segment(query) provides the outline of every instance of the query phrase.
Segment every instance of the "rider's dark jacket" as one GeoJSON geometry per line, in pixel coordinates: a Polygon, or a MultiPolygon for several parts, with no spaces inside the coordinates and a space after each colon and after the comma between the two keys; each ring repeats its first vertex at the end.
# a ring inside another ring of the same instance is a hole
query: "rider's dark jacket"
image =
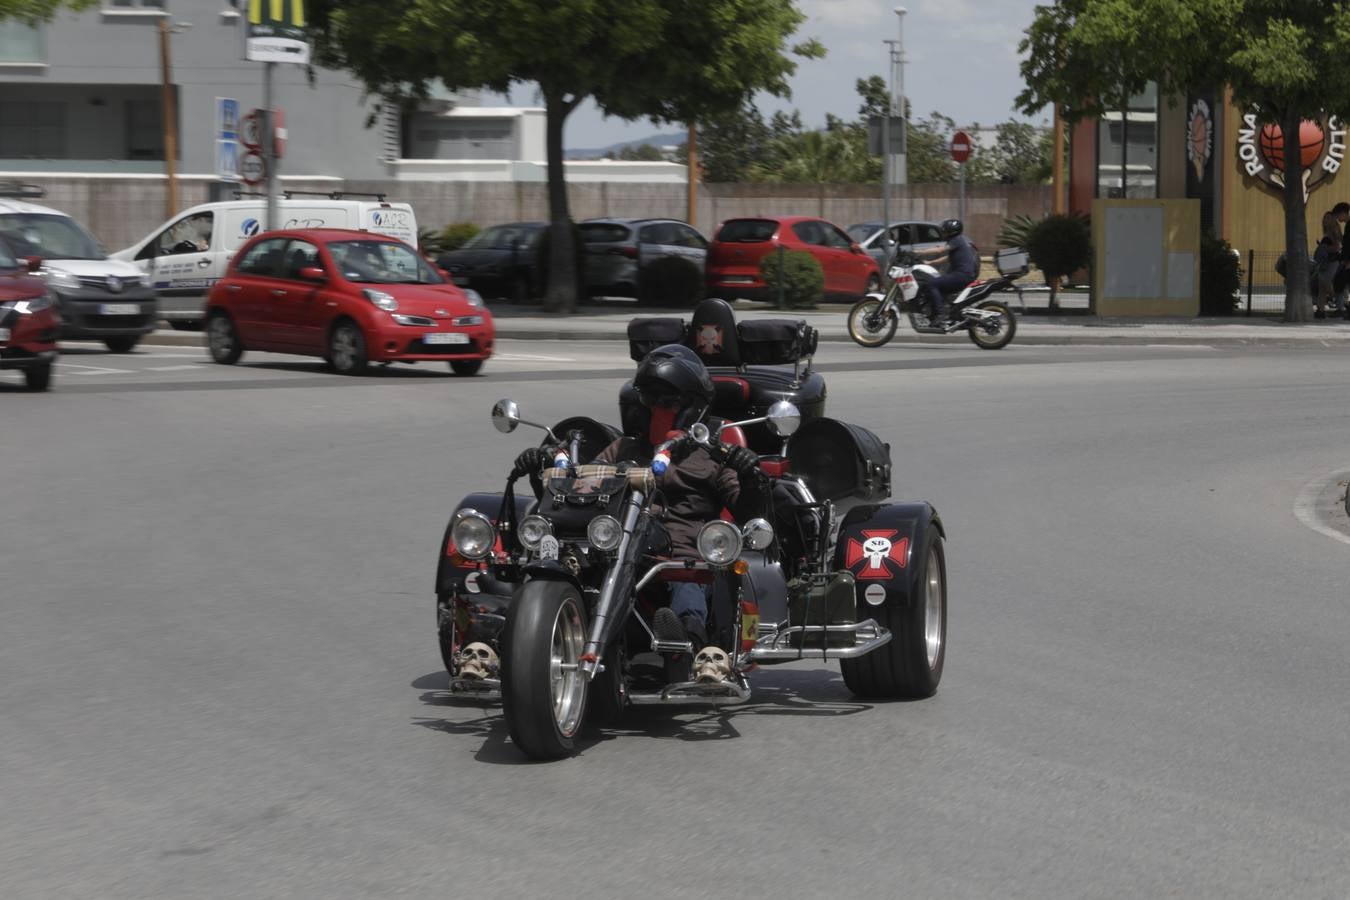
{"type": "MultiPolygon", "coordinates": [[[[723,509],[728,509],[739,523],[762,514],[762,495],[757,479],[749,479],[753,484],[743,485],[735,471],[715,461],[706,449],[699,446],[682,459],[673,462],[667,470],[656,479],[658,493],[653,508],[653,515],[663,523],[670,536],[674,558],[698,557],[697,534],[705,522],[718,518],[723,509]]],[[[611,443],[594,462],[612,464],[626,461],[649,466],[654,449],[645,442],[628,436],[611,443]]]]}

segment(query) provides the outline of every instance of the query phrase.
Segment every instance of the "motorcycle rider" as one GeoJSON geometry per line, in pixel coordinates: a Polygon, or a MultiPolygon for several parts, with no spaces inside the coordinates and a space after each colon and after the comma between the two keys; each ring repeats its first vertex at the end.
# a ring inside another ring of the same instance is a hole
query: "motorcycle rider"
{"type": "Polygon", "coordinates": [[[932,323],[939,328],[947,324],[944,293],[962,289],[977,278],[980,265],[978,255],[973,245],[963,234],[964,227],[961,219],[951,218],[942,222],[939,227],[940,235],[947,243],[945,247],[916,251],[916,256],[927,260],[934,265],[949,264],[949,271],[928,282],[926,287],[933,309],[932,323]]]}
{"type": "MultiPolygon", "coordinates": [[[[758,475],[758,456],[746,447],[732,446],[714,449],[696,445],[672,459],[667,470],[656,478],[660,504],[652,506],[654,514],[669,536],[673,558],[699,558],[696,539],[700,528],[727,508],[739,522],[757,516],[763,508],[765,486],[758,475]]],[[[648,412],[645,433],[626,435],[605,448],[593,462],[613,465],[625,460],[649,466],[657,447],[678,432],[683,432],[702,418],[713,398],[713,385],[704,363],[692,349],[677,343],[654,348],[641,359],[633,382],[642,407],[648,412]]],[[[656,609],[652,628],[659,640],[692,641],[695,651],[707,644],[708,593],[704,585],[687,582],[671,583],[670,606],[656,609]]],[[[517,470],[535,472],[552,464],[553,455],[543,448],[529,448],[516,459],[517,470]]]]}

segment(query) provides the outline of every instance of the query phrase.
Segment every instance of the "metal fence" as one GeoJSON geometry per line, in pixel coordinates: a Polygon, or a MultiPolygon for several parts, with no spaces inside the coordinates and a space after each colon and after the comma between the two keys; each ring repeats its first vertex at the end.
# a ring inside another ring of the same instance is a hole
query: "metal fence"
{"type": "Polygon", "coordinates": [[[1248,316],[1283,316],[1286,291],[1285,280],[1274,268],[1282,253],[1278,251],[1259,251],[1250,249],[1245,253],[1244,264],[1245,269],[1240,308],[1240,312],[1248,316]]]}

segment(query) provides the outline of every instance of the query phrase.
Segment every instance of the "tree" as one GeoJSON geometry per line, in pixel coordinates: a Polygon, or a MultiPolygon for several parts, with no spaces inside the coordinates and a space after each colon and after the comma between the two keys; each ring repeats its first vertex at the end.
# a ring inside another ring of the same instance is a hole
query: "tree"
{"type": "Polygon", "coordinates": [[[950,135],[957,129],[953,119],[933,111],[927,119],[908,121],[907,144],[907,181],[914,184],[956,182],[958,175],[956,165],[951,158],[949,150],[950,135]]]}
{"type": "Polygon", "coordinates": [[[49,20],[58,10],[65,8],[75,11],[81,11],[97,4],[98,0],[0,0],[0,21],[14,19],[33,24],[49,20]]]}
{"type": "Polygon", "coordinates": [[[591,98],[605,113],[627,120],[648,118],[658,123],[698,121],[738,109],[752,92],[763,90],[782,97],[789,93],[787,78],[796,70],[791,54],[809,57],[824,55],[822,45],[812,40],[789,48],[788,40],[805,18],[790,0],[498,0],[310,0],[320,63],[352,70],[374,93],[403,106],[426,94],[428,82],[438,78],[449,88],[483,87],[503,93],[519,82],[536,84],[545,108],[549,206],[553,247],[545,308],[570,312],[576,304],[575,249],[563,168],[563,133],[567,116],[584,100],[591,98]]]}
{"type": "Polygon", "coordinates": [[[1010,121],[996,125],[994,145],[986,152],[980,153],[991,181],[1004,184],[1043,184],[1051,178],[1052,133],[1049,129],[1024,122],[1010,121]]]}
{"type": "MultiPolygon", "coordinates": [[[[1262,118],[1277,125],[1282,135],[1298,135],[1303,120],[1350,112],[1350,0],[1101,0],[1060,0],[1040,7],[1019,48],[1026,88],[1017,98],[1018,107],[1028,115],[1056,103],[1071,121],[1125,108],[1128,99],[1156,80],[1160,97],[1176,98],[1188,88],[1228,84],[1238,109],[1255,109],[1262,118]]],[[[1285,152],[1283,201],[1288,269],[1285,321],[1309,320],[1309,275],[1303,161],[1299,152],[1285,152]]]]}

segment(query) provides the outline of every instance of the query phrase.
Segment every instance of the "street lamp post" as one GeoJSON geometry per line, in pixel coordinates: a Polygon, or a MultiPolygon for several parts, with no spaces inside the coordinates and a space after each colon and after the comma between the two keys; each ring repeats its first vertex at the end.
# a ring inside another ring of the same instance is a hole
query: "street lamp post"
{"type": "Polygon", "coordinates": [[[907,185],[907,130],[908,112],[905,100],[904,79],[904,70],[905,58],[903,25],[906,8],[898,5],[894,10],[899,22],[898,40],[894,57],[898,100],[898,113],[902,121],[902,127],[906,132],[902,138],[902,153],[898,154],[898,171],[895,183],[907,185]]]}

